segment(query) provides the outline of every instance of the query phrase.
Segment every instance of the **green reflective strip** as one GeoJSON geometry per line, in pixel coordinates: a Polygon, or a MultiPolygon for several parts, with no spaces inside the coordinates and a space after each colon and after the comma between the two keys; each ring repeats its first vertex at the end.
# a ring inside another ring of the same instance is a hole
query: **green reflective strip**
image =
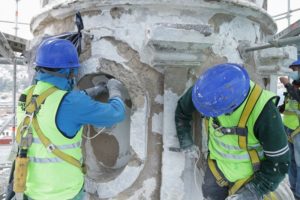
{"type": "MultiPolygon", "coordinates": [[[[222,157],[228,159],[234,160],[238,160],[241,161],[239,160],[249,161],[250,159],[248,152],[246,152],[242,154],[236,155],[238,154],[228,154],[221,152],[216,149],[215,148],[215,152],[218,154],[222,157]]],[[[263,151],[259,151],[258,154],[261,159],[265,156],[264,155],[263,151]]]]}
{"type": "MultiPolygon", "coordinates": [[[[79,148],[81,145],[81,141],[79,141],[76,143],[64,145],[55,145],[55,147],[61,150],[70,149],[79,148]]],[[[32,142],[36,144],[42,144],[40,140],[38,139],[40,138],[33,138],[33,141],[32,142]]]]}

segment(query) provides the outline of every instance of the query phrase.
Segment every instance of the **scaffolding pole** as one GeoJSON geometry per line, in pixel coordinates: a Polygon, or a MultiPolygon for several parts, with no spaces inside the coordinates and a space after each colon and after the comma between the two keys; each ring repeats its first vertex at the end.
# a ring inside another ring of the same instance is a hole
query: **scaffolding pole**
{"type": "Polygon", "coordinates": [[[252,51],[260,50],[268,48],[277,47],[281,47],[286,45],[291,44],[298,42],[300,42],[300,36],[296,36],[292,37],[282,39],[274,40],[273,40],[269,42],[269,44],[258,46],[246,48],[244,50],[246,53],[252,51]]]}
{"type": "MultiPolygon", "coordinates": [[[[13,61],[13,112],[14,116],[13,121],[12,133],[12,137],[13,141],[15,141],[16,129],[16,102],[17,84],[17,60],[16,56],[14,56],[13,61]]],[[[16,0],[16,4],[15,21],[15,35],[17,38],[18,30],[18,1],[20,0],[16,0]]]]}
{"type": "Polygon", "coordinates": [[[13,62],[13,81],[14,79],[13,84],[13,115],[14,115],[13,119],[12,136],[13,141],[15,141],[16,127],[16,99],[17,85],[16,81],[17,77],[16,75],[17,69],[17,61],[16,57],[14,57],[13,62]]]}

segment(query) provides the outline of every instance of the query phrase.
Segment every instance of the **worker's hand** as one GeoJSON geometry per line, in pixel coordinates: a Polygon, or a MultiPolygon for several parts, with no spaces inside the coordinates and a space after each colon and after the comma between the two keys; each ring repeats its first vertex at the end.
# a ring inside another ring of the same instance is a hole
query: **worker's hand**
{"type": "Polygon", "coordinates": [[[87,96],[88,95],[92,97],[98,96],[97,95],[107,91],[107,89],[105,85],[106,84],[100,84],[94,87],[83,90],[86,92],[87,96]]]}
{"type": "Polygon", "coordinates": [[[125,89],[122,83],[119,81],[115,79],[110,79],[107,84],[107,86],[109,93],[109,98],[118,97],[122,99],[124,102],[123,94],[125,89]]]}
{"type": "Polygon", "coordinates": [[[200,151],[198,147],[199,146],[193,145],[191,145],[191,146],[184,149],[183,150],[183,151],[186,156],[187,157],[193,159],[199,159],[200,155],[200,151]]]}
{"type": "Polygon", "coordinates": [[[285,85],[288,83],[289,83],[289,82],[288,78],[284,77],[280,77],[279,79],[282,84],[285,85]]]}
{"type": "Polygon", "coordinates": [[[257,193],[255,188],[252,183],[248,183],[243,187],[235,194],[227,197],[225,200],[262,200],[262,197],[257,193]]]}

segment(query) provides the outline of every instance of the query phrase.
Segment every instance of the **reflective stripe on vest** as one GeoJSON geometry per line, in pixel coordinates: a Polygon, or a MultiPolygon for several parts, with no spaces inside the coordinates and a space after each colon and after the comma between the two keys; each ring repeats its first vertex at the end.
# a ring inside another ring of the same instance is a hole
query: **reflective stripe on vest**
{"type": "MultiPolygon", "coordinates": [[[[29,157],[30,161],[36,163],[54,163],[65,162],[65,161],[61,159],[56,157],[52,158],[45,158],[33,157],[29,157]]],[[[82,160],[84,159],[80,160],[80,162],[84,161],[82,160]]]]}
{"type": "MultiPolygon", "coordinates": [[[[234,150],[238,151],[242,151],[243,149],[242,150],[239,146],[228,144],[227,144],[216,138],[215,137],[215,142],[219,145],[223,147],[223,148],[228,150],[229,151],[234,150]]],[[[259,149],[257,148],[261,146],[260,144],[255,144],[250,146],[249,145],[249,149],[254,149],[258,151],[258,153],[261,151],[262,153],[262,150],[257,150],[259,149]]]]}
{"type": "MultiPolygon", "coordinates": [[[[227,154],[223,152],[221,152],[217,150],[215,150],[217,154],[218,154],[223,157],[223,158],[228,159],[239,161],[246,161],[250,160],[250,157],[247,151],[242,153],[243,154],[227,154]]],[[[258,154],[261,160],[262,159],[264,158],[264,153],[263,151],[259,151],[258,154]]]]}
{"type": "MultiPolygon", "coordinates": [[[[81,141],[79,141],[77,142],[72,144],[60,145],[55,145],[55,147],[61,150],[70,149],[72,149],[81,147],[81,141]]],[[[42,144],[39,138],[33,138],[32,143],[38,144],[42,144]]]]}

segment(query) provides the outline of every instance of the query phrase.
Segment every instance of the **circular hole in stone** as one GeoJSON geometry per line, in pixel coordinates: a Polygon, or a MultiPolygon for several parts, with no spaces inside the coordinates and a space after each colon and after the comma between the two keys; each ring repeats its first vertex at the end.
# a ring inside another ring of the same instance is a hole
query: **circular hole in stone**
{"type": "MultiPolygon", "coordinates": [[[[98,182],[105,182],[113,179],[119,175],[127,164],[131,158],[130,147],[130,119],[132,104],[128,94],[128,90],[124,91],[126,99],[125,101],[126,109],[126,117],[123,122],[119,123],[112,127],[96,127],[89,125],[85,125],[83,133],[84,134],[83,141],[83,151],[85,162],[88,168],[87,176],[98,182]],[[102,131],[98,136],[97,133],[102,130],[102,131]]],[[[109,74],[99,73],[94,74],[88,74],[84,76],[79,80],[78,84],[78,88],[82,90],[93,87],[100,82],[107,82],[111,78],[115,78],[109,74]]],[[[100,102],[107,103],[108,99],[108,92],[104,92],[98,95],[93,99],[100,102]]]]}

